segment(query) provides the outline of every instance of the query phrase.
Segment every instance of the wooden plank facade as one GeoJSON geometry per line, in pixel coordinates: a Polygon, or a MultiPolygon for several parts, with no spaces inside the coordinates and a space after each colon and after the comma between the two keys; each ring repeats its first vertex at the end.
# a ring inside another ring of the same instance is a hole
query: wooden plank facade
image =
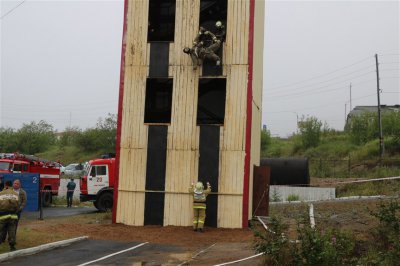
{"type": "MultiPolygon", "coordinates": [[[[167,127],[166,153],[164,191],[145,189],[150,177],[146,177],[146,169],[160,162],[148,160],[149,127],[158,125],[144,122],[146,87],[146,83],[149,73],[151,43],[148,43],[148,26],[149,0],[125,0],[125,14],[124,47],[122,57],[120,98],[117,147],[118,179],[118,189],[115,193],[114,222],[138,226],[145,225],[145,207],[151,200],[151,193],[164,194],[163,203],[162,225],[188,226],[192,224],[192,199],[188,192],[188,188],[193,181],[201,180],[208,181],[206,177],[199,177],[200,135],[201,126],[196,123],[199,80],[203,78],[201,66],[195,71],[189,56],[181,51],[186,46],[191,46],[199,28],[200,10],[200,0],[176,0],[174,41],[169,43],[168,77],[173,79],[172,96],[171,122],[163,125],[167,127]]],[[[252,189],[252,173],[253,165],[259,165],[261,111],[262,67],[264,0],[227,0],[226,39],[223,45],[223,75],[211,78],[226,78],[225,114],[224,122],[219,131],[218,178],[218,187],[212,189],[217,194],[216,226],[226,228],[239,228],[247,226],[247,220],[251,218],[251,189],[246,194],[246,187],[252,189]],[[254,57],[249,67],[249,51],[254,57]],[[252,80],[249,80],[249,71],[253,71],[252,80]],[[251,35],[254,40],[249,42],[251,35]],[[249,85],[252,91],[249,95],[249,85]]]]}

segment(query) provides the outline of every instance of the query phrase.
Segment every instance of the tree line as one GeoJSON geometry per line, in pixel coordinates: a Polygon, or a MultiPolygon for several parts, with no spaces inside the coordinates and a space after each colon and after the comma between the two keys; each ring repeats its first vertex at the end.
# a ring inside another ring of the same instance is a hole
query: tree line
{"type": "Polygon", "coordinates": [[[57,132],[52,125],[42,120],[38,122],[33,121],[29,123],[24,123],[20,129],[6,128],[0,128],[0,152],[18,152],[26,154],[34,154],[46,151],[51,147],[55,145],[64,146],[75,146],[84,152],[91,152],[95,151],[104,152],[115,152],[117,116],[114,114],[108,114],[107,118],[100,118],[95,127],[83,130],[77,127],[67,127],[58,138],[57,132]]]}
{"type": "MultiPolygon", "coordinates": [[[[331,128],[326,122],[324,123],[316,117],[302,117],[298,123],[298,132],[293,134],[288,140],[292,140],[293,146],[290,156],[303,153],[310,149],[317,147],[324,141],[333,141],[338,139],[345,140],[349,145],[358,146],[362,146],[379,138],[378,116],[376,112],[368,112],[360,115],[351,117],[343,131],[338,131],[331,128]]],[[[400,112],[388,112],[382,114],[382,129],[386,147],[388,152],[399,153],[400,149],[400,112]]],[[[261,150],[262,156],[271,156],[271,152],[267,152],[275,145],[274,140],[268,130],[263,130],[261,134],[261,150]]]]}

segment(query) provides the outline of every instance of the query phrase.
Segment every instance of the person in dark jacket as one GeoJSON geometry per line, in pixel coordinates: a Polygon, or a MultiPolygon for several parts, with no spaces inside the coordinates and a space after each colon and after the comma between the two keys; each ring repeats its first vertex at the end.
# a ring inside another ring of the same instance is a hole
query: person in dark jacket
{"type": "Polygon", "coordinates": [[[74,179],[71,179],[69,183],[68,181],[67,188],[67,207],[72,207],[72,203],[74,191],[76,186],[76,182],[75,184],[74,179]]]}

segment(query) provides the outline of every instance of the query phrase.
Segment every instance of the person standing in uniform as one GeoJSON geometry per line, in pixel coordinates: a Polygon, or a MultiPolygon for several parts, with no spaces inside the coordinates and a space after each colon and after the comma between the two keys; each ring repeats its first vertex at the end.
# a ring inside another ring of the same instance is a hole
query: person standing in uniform
{"type": "MultiPolygon", "coordinates": [[[[19,196],[19,205],[17,213],[18,217],[18,220],[19,221],[21,214],[23,210],[26,205],[27,201],[27,195],[25,191],[21,188],[21,182],[19,179],[15,179],[12,186],[13,187],[13,191],[17,193],[19,196]]],[[[17,226],[18,224],[18,222],[17,221],[17,226]]]]}
{"type": "Polygon", "coordinates": [[[72,207],[72,203],[74,191],[76,186],[76,182],[75,184],[74,179],[71,179],[69,183],[68,181],[67,188],[67,207],[72,207]]]}
{"type": "Polygon", "coordinates": [[[190,188],[189,187],[189,192],[193,194],[193,211],[194,215],[193,220],[193,229],[194,231],[205,232],[203,231],[206,215],[206,199],[207,195],[211,192],[211,187],[209,182],[207,182],[207,189],[204,190],[204,186],[202,182],[197,182],[195,186],[192,182],[192,184],[190,188]]]}
{"type": "Polygon", "coordinates": [[[11,252],[17,249],[15,247],[16,243],[16,234],[18,222],[18,214],[20,203],[20,199],[19,193],[15,192],[13,188],[9,188],[4,190],[0,192],[0,239],[1,243],[0,244],[4,242],[7,234],[8,234],[8,240],[11,252]]]}

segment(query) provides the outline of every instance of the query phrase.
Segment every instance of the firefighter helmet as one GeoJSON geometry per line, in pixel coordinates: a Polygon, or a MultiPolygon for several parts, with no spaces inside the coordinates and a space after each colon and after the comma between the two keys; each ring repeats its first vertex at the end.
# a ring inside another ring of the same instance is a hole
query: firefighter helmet
{"type": "Polygon", "coordinates": [[[195,190],[198,191],[203,191],[204,190],[204,186],[202,182],[197,182],[195,186],[195,190]]]}

